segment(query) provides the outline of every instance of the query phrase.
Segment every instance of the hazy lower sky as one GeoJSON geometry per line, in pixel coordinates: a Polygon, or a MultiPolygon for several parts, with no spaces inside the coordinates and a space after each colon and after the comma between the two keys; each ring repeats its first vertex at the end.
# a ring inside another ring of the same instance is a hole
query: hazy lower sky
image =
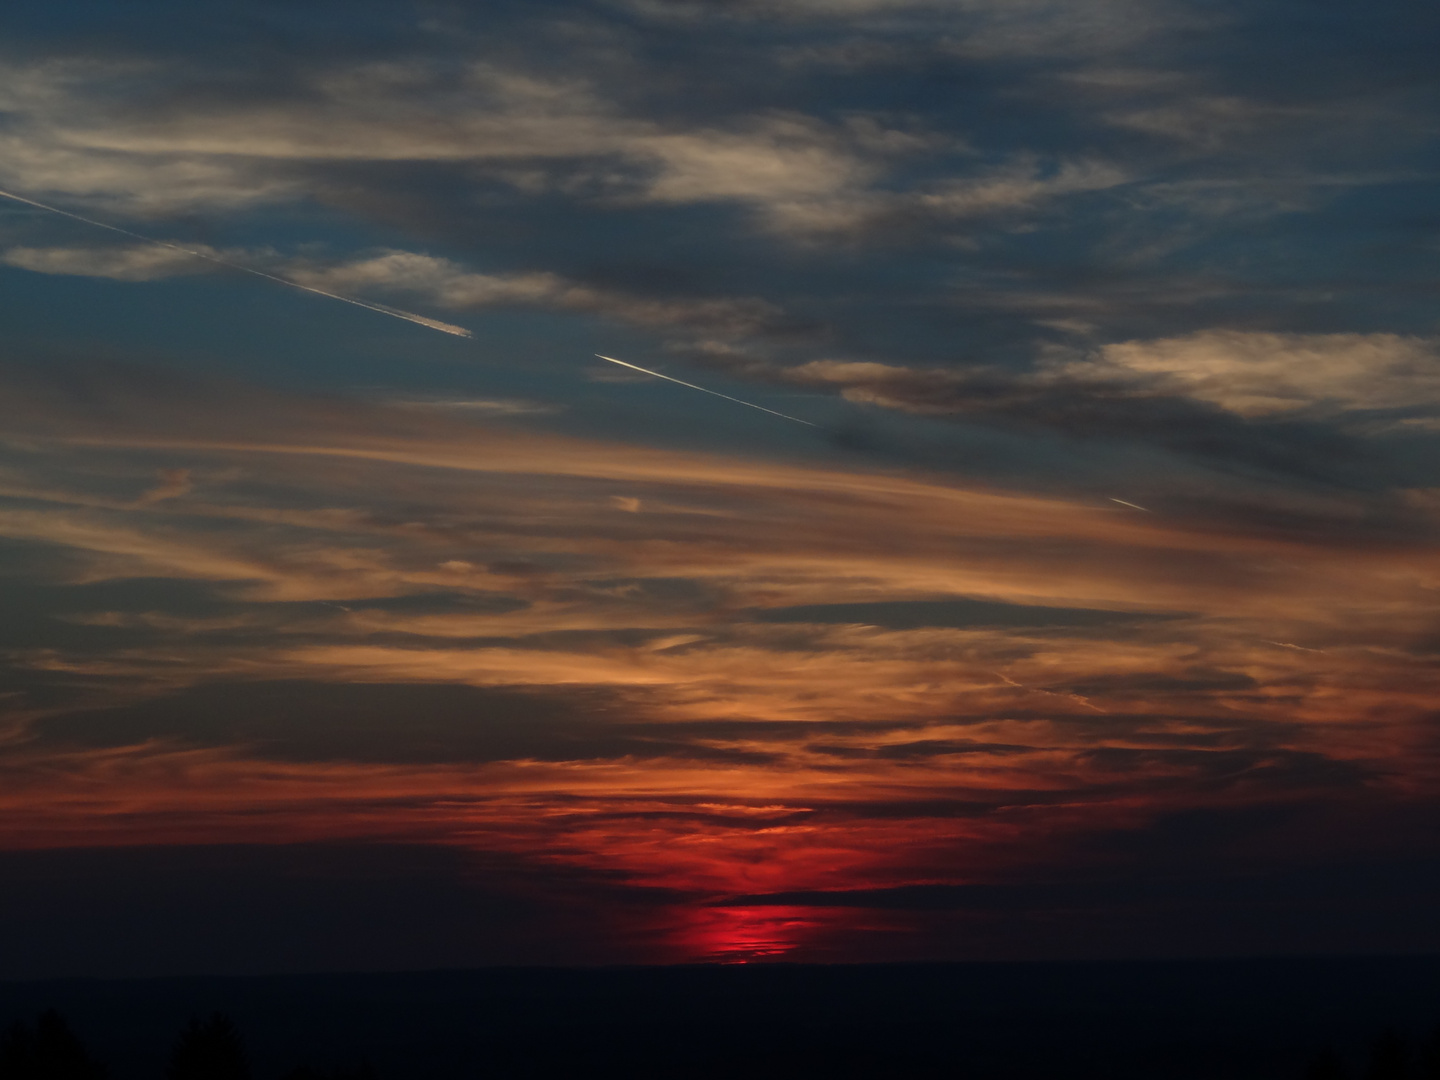
{"type": "Polygon", "coordinates": [[[0,190],[0,252],[0,976],[739,960],[1015,959],[1437,950],[1440,894],[1440,7],[1392,0],[637,0],[285,3],[55,0],[0,12],[0,190]],[[806,421],[800,424],[596,359],[598,352],[806,421]]]}

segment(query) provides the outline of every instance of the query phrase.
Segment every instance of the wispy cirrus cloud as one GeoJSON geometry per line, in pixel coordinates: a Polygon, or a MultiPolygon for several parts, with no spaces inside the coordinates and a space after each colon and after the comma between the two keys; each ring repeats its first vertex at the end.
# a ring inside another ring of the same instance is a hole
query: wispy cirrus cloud
{"type": "Polygon", "coordinates": [[[686,328],[711,335],[750,336],[783,324],[784,313],[774,305],[757,298],[653,298],[574,281],[550,272],[477,273],[446,259],[408,252],[392,252],[328,267],[295,266],[287,272],[298,282],[322,288],[346,291],[377,289],[417,297],[437,306],[454,310],[473,310],[499,306],[532,306],[608,317],[641,326],[686,328]]]}
{"type": "Polygon", "coordinates": [[[7,151],[3,182],[24,192],[91,196],[140,213],[283,200],[315,190],[314,168],[326,163],[463,162],[491,170],[495,179],[526,189],[551,189],[615,201],[668,204],[735,202],[753,207],[770,226],[781,230],[806,227],[800,208],[855,199],[883,173],[885,157],[925,144],[898,132],[889,140],[869,122],[834,125],[800,113],[774,111],[739,117],[722,126],[670,125],[626,113],[583,80],[512,71],[482,62],[469,65],[458,77],[419,60],[309,73],[284,109],[259,99],[252,104],[131,109],[125,101],[106,106],[105,86],[135,75],[131,68],[62,60],[0,71],[0,85],[16,121],[2,139],[7,151]]]}
{"type": "Polygon", "coordinates": [[[798,383],[835,384],[854,399],[919,411],[954,412],[985,409],[987,384],[1003,401],[1006,381],[1015,399],[1052,390],[1148,400],[1167,396],[1194,399],[1248,419],[1288,414],[1323,414],[1440,406],[1440,353],[1434,340],[1390,334],[1287,334],[1235,331],[1205,331],[1182,338],[1123,342],[1100,346],[1090,358],[1043,360],[1036,374],[1008,379],[1002,372],[919,371],[871,361],[814,361],[785,374],[798,383]]]}
{"type": "MultiPolygon", "coordinates": [[[[274,252],[217,251],[203,245],[185,251],[169,245],[141,244],[89,247],[40,248],[19,246],[0,250],[0,263],[45,274],[97,277],[126,281],[152,281],[174,276],[215,271],[215,263],[258,271],[328,295],[402,295],[448,310],[471,311],[500,307],[532,307],[599,316],[646,327],[684,329],[714,337],[747,337],[785,327],[786,319],[780,308],[757,298],[659,298],[591,285],[545,271],[478,273],[448,259],[407,251],[391,251],[327,265],[310,258],[285,258],[274,252]]],[[[459,329],[439,323],[449,333],[459,329]]],[[[422,321],[406,312],[401,316],[422,321]]]]}
{"type": "MultiPolygon", "coordinates": [[[[42,273],[106,278],[123,281],[152,281],[179,275],[209,272],[214,268],[190,254],[156,245],[136,245],[95,247],[37,247],[15,246],[0,251],[0,261],[9,266],[42,273]]],[[[225,256],[206,245],[196,249],[218,258],[225,256]]]]}
{"type": "Polygon", "coordinates": [[[1368,463],[1365,437],[1405,430],[1419,433],[1440,407],[1440,356],[1432,339],[1391,334],[1298,334],[1213,330],[1176,338],[1117,342],[1085,351],[1067,348],[1044,350],[1030,372],[981,365],[923,368],[874,361],[816,360],[788,368],[719,346],[699,354],[707,362],[749,377],[784,384],[833,390],[852,402],[915,414],[1022,425],[1079,437],[1133,440],[1213,462],[1239,462],[1316,479],[1337,478],[1352,468],[1373,469],[1372,482],[1385,486],[1383,455],[1368,463]]]}
{"type": "Polygon", "coordinates": [[[1435,340],[1391,334],[1286,334],[1211,330],[1183,338],[1111,344],[1102,348],[1095,362],[1057,366],[1057,374],[1097,380],[1126,379],[1178,392],[1248,418],[1292,413],[1331,414],[1357,411],[1440,408],[1440,347],[1435,340]]]}
{"type": "MultiPolygon", "coordinates": [[[[1432,296],[1433,18],[1377,7],[1354,17],[1273,2],[1200,6],[1166,0],[832,0],[578,4],[546,1],[345,16],[267,5],[260,19],[159,5],[156,18],[91,19],[12,4],[0,81],[0,187],[91,219],[89,226],[5,202],[0,237],[12,356],[0,379],[0,837],[7,872],[132,879],[113,867],[291,867],[344,849],[376,853],[365,880],[479,882],[512,961],[604,959],[1069,955],[1195,925],[1336,909],[1302,892],[1435,855],[1437,398],[1432,296]],[[797,397],[812,429],[717,413],[672,388],[587,382],[571,363],[599,350],[657,369],[686,360],[797,397]],[[258,290],[176,280],[213,258],[450,331],[451,339],[258,290]],[[315,396],[102,364],[101,354],[314,389],[315,396]],[[99,243],[103,221],[201,252],[99,243]]],[[[1421,910],[1401,949],[1435,938],[1415,876],[1394,875],[1366,911],[1421,910]]],[[[1290,947],[1279,934],[1219,932],[1196,948],[1290,947]]],[[[477,922],[470,889],[456,887],[457,926],[477,922]]],[[[1349,916],[1330,941],[1373,948],[1349,916]]]]}
{"type": "Polygon", "coordinates": [[[1020,213],[1067,195],[1110,188],[1127,179],[1124,169],[1101,160],[1078,158],[1045,165],[1031,152],[935,181],[899,187],[887,181],[896,164],[965,147],[954,135],[915,129],[914,119],[895,127],[866,112],[828,121],[794,110],[765,110],[702,124],[665,122],[626,112],[589,81],[473,63],[458,75],[418,60],[305,73],[283,109],[261,95],[252,103],[134,108],[123,98],[111,104],[106,87],[135,77],[132,66],[59,61],[0,69],[0,77],[15,120],[3,139],[8,151],[0,183],[32,194],[84,196],[123,212],[151,214],[324,195],[324,169],[391,162],[463,163],[524,194],[552,193],[613,206],[727,203],[749,208],[760,226],[776,233],[810,238],[886,231],[911,219],[941,223],[1020,213]]]}
{"type": "MultiPolygon", "coordinates": [[[[1326,805],[1360,797],[1394,802],[1429,783],[1434,763],[1422,752],[1432,698],[1429,541],[1422,535],[1254,531],[1243,519],[1171,520],[1071,500],[972,490],[946,479],[685,454],[414,415],[410,411],[92,375],[88,383],[11,383],[4,427],[32,448],[7,455],[0,537],[51,554],[47,575],[0,582],[34,618],[21,643],[5,642],[12,734],[2,758],[7,846],[359,840],[453,845],[545,866],[607,872],[672,898],[672,955],[697,955],[689,905],[736,898],[759,907],[810,892],[1010,881],[1059,866],[1056,837],[1141,835],[1158,817],[1221,805],[1326,805]]],[[[1060,862],[1086,866],[1084,843],[1060,862]]]]}

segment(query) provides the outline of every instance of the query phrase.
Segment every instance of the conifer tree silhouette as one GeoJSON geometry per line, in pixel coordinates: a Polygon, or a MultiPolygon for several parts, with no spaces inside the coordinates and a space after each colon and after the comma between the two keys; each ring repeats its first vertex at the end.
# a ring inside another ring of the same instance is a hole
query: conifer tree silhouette
{"type": "Polygon", "coordinates": [[[233,1022],[226,1015],[216,1012],[205,1022],[194,1016],[182,1031],[172,1053],[165,1080],[249,1080],[250,1072],[240,1036],[233,1022]]]}
{"type": "Polygon", "coordinates": [[[103,1080],[105,1068],[90,1057],[79,1039],[72,1033],[63,1017],[54,1008],[40,1014],[33,1028],[23,1023],[16,1023],[0,1039],[0,1080],[103,1080]]]}

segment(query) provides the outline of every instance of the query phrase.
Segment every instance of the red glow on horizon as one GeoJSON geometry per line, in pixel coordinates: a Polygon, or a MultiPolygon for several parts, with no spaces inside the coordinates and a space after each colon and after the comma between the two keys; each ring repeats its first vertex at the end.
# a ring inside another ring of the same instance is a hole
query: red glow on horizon
{"type": "Polygon", "coordinates": [[[760,907],[706,907],[695,910],[695,923],[680,934],[679,943],[691,960],[736,964],[782,960],[798,949],[821,923],[805,908],[788,906],[760,907]]]}

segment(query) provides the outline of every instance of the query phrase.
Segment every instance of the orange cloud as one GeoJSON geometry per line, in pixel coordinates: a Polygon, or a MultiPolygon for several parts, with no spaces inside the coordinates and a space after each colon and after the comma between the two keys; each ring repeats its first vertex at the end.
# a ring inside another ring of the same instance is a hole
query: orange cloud
{"type": "Polygon", "coordinates": [[[763,957],[823,931],[828,915],[776,907],[726,912],[706,905],[726,897],[982,882],[1090,858],[1087,836],[1138,830],[1167,813],[1340,799],[1424,800],[1435,784],[1433,617],[1440,567],[1425,538],[1435,507],[1415,497],[1408,535],[1260,531],[1240,522],[1123,513],[1088,501],[969,489],[951,479],[674,453],[374,409],[286,402],[257,411],[137,397],[99,421],[33,397],[9,417],[38,450],[12,455],[0,480],[0,535],[56,553],[52,589],[85,589],[142,577],[190,584],[211,607],[190,611],[136,598],[50,612],[50,623],[83,636],[10,648],[9,670],[67,689],[61,704],[13,697],[0,760],[0,847],[388,839],[506,852],[535,864],[589,868],[692,899],[662,919],[678,950],[763,957]],[[288,686],[464,686],[483,696],[441,721],[422,714],[261,722],[288,686]],[[150,711],[206,685],[233,686],[234,711],[155,722],[150,711]],[[496,719],[483,695],[521,691],[565,704],[559,719],[496,719]],[[381,747],[358,754],[361,733],[381,747]]]}

